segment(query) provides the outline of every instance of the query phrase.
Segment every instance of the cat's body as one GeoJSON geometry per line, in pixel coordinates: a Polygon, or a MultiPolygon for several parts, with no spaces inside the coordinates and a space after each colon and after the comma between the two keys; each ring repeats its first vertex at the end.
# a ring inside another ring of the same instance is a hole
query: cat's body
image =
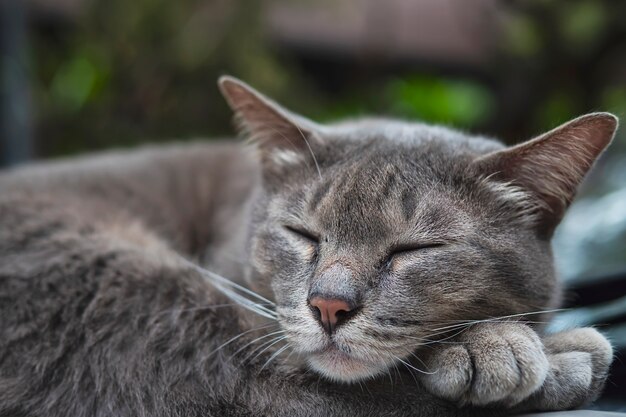
{"type": "MultiPolygon", "coordinates": [[[[511,320],[456,327],[460,320],[482,319],[556,308],[559,299],[548,238],[571,197],[552,202],[553,192],[544,194],[551,210],[535,202],[515,183],[490,181],[489,175],[503,172],[491,156],[507,150],[497,142],[423,125],[375,120],[338,125],[312,137],[307,121],[277,120],[285,116],[270,103],[262,103],[272,114],[249,113],[248,92],[237,83],[225,86],[225,93],[261,145],[261,159],[253,149],[230,143],[179,145],[22,168],[0,175],[0,416],[276,416],[403,416],[504,415],[511,406],[518,410],[571,408],[583,404],[599,394],[611,357],[610,345],[595,330],[583,329],[546,337],[516,319],[541,320],[539,315],[516,316],[511,320]],[[262,296],[251,295],[199,269],[183,257],[251,288],[262,296]],[[246,310],[226,296],[234,291],[257,304],[246,310]],[[262,130],[258,121],[271,123],[271,130],[262,130]],[[294,137],[292,121],[301,122],[294,137]]],[[[615,130],[615,120],[598,114],[585,121],[599,130],[605,144],[597,152],[569,158],[588,167],[568,174],[578,182],[615,130]]],[[[519,174],[529,167],[506,160],[519,174]]],[[[561,192],[576,186],[561,180],[561,192]]],[[[585,130],[573,122],[579,137],[585,130]]]]}
{"type": "MultiPolygon", "coordinates": [[[[30,168],[2,176],[0,188],[2,307],[0,406],[1,416],[120,416],[325,415],[335,407],[323,392],[330,390],[315,376],[290,375],[271,368],[256,376],[269,352],[250,363],[242,361],[256,345],[230,359],[234,352],[265,331],[252,332],[215,353],[220,345],[258,323],[245,321],[246,311],[226,304],[232,303],[190,268],[167,259],[174,249],[191,257],[202,257],[213,236],[231,235],[243,221],[241,196],[248,196],[256,180],[245,165],[250,153],[238,145],[218,146],[205,144],[84,159],[80,162],[30,168]],[[243,192],[234,194],[230,178],[241,184],[243,192]],[[202,237],[195,235],[202,230],[213,231],[202,237]],[[205,190],[212,190],[205,201],[202,197],[205,190]]],[[[350,401],[354,387],[343,387],[344,395],[333,385],[330,393],[349,410],[349,402],[369,401],[369,392],[359,390],[350,401]]],[[[394,406],[381,400],[378,415],[394,406]]],[[[233,264],[237,265],[238,254],[232,253],[233,264]]]]}

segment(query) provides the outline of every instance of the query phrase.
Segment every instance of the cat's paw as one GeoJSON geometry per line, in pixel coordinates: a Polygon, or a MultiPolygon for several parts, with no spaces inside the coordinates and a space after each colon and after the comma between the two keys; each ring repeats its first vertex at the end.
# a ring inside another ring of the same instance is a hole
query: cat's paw
{"type": "Polygon", "coordinates": [[[486,405],[496,403],[512,406],[526,399],[541,388],[550,370],[550,365],[539,336],[527,324],[510,323],[483,323],[472,326],[450,343],[442,344],[432,350],[426,360],[428,369],[433,373],[423,375],[423,383],[430,392],[439,397],[464,405],[486,405]]]}
{"type": "Polygon", "coordinates": [[[545,351],[550,362],[550,368],[545,381],[540,390],[535,393],[529,401],[532,407],[543,410],[560,410],[578,407],[597,399],[604,385],[613,356],[613,351],[611,345],[605,337],[593,328],[580,328],[551,335],[544,338],[545,351]]]}

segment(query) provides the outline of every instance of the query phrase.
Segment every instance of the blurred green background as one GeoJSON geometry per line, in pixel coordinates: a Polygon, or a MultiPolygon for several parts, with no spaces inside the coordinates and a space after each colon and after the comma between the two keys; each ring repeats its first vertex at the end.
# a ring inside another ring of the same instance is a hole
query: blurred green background
{"type": "MultiPolygon", "coordinates": [[[[588,111],[611,111],[626,121],[626,0],[198,0],[0,0],[0,165],[10,165],[30,159],[64,156],[91,151],[194,138],[232,136],[231,115],[216,87],[216,80],[222,73],[237,76],[298,112],[321,122],[371,113],[444,124],[496,136],[510,143],[521,141],[588,111]]],[[[622,351],[626,352],[626,133],[624,127],[588,182],[557,233],[555,244],[558,268],[571,288],[567,305],[581,307],[559,316],[554,328],[599,323],[622,351]]],[[[626,366],[616,364],[604,403],[625,410],[626,366]]]]}
{"type": "Polygon", "coordinates": [[[27,56],[20,64],[30,83],[36,156],[51,156],[179,138],[230,134],[229,114],[214,84],[220,74],[231,73],[306,115],[321,121],[367,113],[383,114],[447,124],[497,135],[513,143],[587,111],[603,110],[626,115],[626,1],[565,0],[559,1],[511,1],[393,0],[385,3],[369,0],[303,1],[215,0],[34,0],[24,3],[27,10],[27,56]]]}

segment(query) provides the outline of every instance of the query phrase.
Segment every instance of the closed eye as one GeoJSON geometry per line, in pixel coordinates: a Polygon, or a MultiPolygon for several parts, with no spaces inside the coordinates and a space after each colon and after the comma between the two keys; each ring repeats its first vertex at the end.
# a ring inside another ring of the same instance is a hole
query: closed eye
{"type": "Polygon", "coordinates": [[[388,258],[390,262],[394,256],[404,255],[409,253],[414,252],[437,248],[445,245],[445,243],[439,242],[428,242],[430,243],[411,244],[407,244],[395,246],[390,252],[388,258]]]}
{"type": "Polygon", "coordinates": [[[320,241],[319,238],[312,233],[306,230],[299,227],[289,226],[291,225],[285,225],[284,228],[292,234],[306,241],[311,244],[318,245],[320,241]]]}

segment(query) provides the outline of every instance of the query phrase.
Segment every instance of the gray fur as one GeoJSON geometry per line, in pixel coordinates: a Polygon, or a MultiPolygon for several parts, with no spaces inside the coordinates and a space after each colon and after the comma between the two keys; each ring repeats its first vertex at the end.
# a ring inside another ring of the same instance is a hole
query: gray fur
{"type": "Polygon", "coordinates": [[[611,345],[592,328],[545,336],[534,322],[545,318],[528,313],[557,307],[559,291],[552,265],[549,237],[580,181],[617,128],[613,117],[600,113],[572,121],[580,147],[553,146],[571,139],[571,123],[521,150],[507,149],[497,141],[421,124],[371,119],[322,127],[284,110],[235,79],[224,79],[220,85],[245,130],[257,143],[251,148],[228,143],[182,145],[33,165],[0,175],[0,416],[410,416],[503,415],[511,411],[567,409],[589,402],[600,393],[611,358],[611,345]],[[312,289],[358,298],[359,310],[329,338],[313,316],[306,299],[312,289]],[[250,307],[263,317],[229,300],[229,288],[258,303],[260,299],[195,266],[201,265],[255,291],[270,302],[250,307]],[[284,226],[312,232],[319,244],[284,226]],[[463,320],[480,320],[505,316],[509,319],[464,324],[463,320]],[[420,250],[405,250],[407,244],[433,244],[420,250]],[[532,168],[542,174],[536,183],[528,179],[532,168]]]}

